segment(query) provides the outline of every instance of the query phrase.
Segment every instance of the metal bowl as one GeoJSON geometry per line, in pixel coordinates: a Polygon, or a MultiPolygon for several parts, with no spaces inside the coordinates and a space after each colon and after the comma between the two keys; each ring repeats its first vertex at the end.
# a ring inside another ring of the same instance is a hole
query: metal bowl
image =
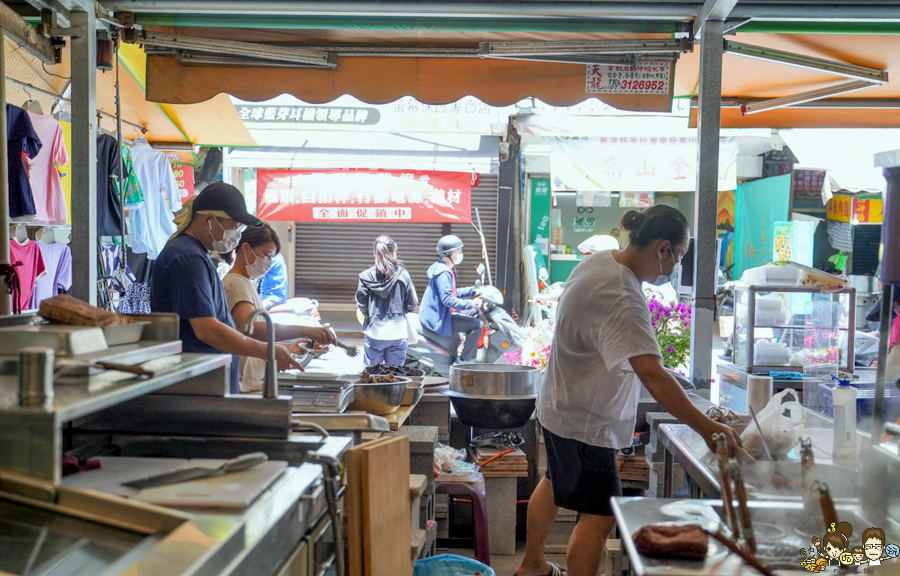
{"type": "Polygon", "coordinates": [[[474,396],[462,394],[449,390],[443,393],[449,397],[458,417],[463,424],[472,427],[490,430],[502,430],[519,428],[527,424],[535,409],[536,401],[536,395],[513,397],[498,397],[474,396]]]}
{"type": "Polygon", "coordinates": [[[540,380],[540,370],[534,367],[528,366],[496,364],[470,364],[452,366],[450,376],[450,391],[471,396],[496,396],[500,397],[533,395],[537,393],[540,380]]]}
{"type": "Polygon", "coordinates": [[[411,406],[417,403],[424,393],[424,383],[420,381],[416,382],[414,377],[410,379],[414,380],[408,384],[402,402],[401,406],[411,406]]]}
{"type": "Polygon", "coordinates": [[[410,381],[404,377],[395,382],[374,384],[358,383],[354,385],[356,398],[347,408],[351,411],[363,411],[377,415],[385,415],[391,413],[401,406],[407,387],[410,381]]]}

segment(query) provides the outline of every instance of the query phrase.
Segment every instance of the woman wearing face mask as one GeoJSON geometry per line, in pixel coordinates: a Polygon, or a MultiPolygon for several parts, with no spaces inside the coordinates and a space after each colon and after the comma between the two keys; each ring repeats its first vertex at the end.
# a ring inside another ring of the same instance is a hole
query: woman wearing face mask
{"type": "MultiPolygon", "coordinates": [[[[276,232],[269,224],[260,227],[246,229],[241,236],[238,246],[234,251],[224,255],[225,259],[232,262],[233,266],[222,282],[231,315],[236,326],[243,326],[247,319],[256,309],[264,308],[260,297],[252,281],[265,275],[271,267],[273,258],[280,252],[281,245],[276,232]]],[[[240,393],[262,393],[265,368],[265,360],[255,357],[241,356],[240,361],[240,393]]],[[[325,344],[333,342],[335,336],[326,328],[315,328],[275,324],[275,341],[285,341],[307,338],[325,344]]],[[[265,321],[255,323],[252,337],[266,342],[267,336],[265,321]]],[[[295,341],[287,346],[291,353],[300,354],[300,343],[295,341]]]]}
{"type": "Polygon", "coordinates": [[[713,449],[713,434],[723,433],[731,447],[740,446],[740,439],[733,429],[712,421],[694,406],[677,381],[665,370],[641,282],[665,283],[671,277],[688,246],[688,224],[683,214],[670,206],[659,205],[642,212],[630,211],[622,218],[622,228],[630,233],[627,249],[600,251],[583,260],[571,273],[558,304],[556,326],[545,380],[538,395],[536,415],[542,426],[547,454],[548,472],[529,499],[526,552],[516,576],[560,575],[559,568],[548,563],[542,554],[559,506],[579,512],[579,519],[568,544],[567,569],[571,576],[592,576],[597,573],[606,540],[615,523],[610,503],[611,496],[622,496],[616,451],[631,446],[642,383],[665,410],[698,432],[713,449]]]}

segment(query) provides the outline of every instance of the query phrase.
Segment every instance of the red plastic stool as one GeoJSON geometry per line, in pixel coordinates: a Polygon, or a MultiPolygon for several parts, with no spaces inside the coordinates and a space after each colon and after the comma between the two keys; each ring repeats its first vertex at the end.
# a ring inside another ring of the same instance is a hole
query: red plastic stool
{"type": "Polygon", "coordinates": [[[480,481],[473,483],[436,480],[435,494],[445,494],[453,496],[461,496],[471,498],[473,509],[474,552],[475,559],[490,567],[490,553],[487,508],[484,481],[480,481]]]}

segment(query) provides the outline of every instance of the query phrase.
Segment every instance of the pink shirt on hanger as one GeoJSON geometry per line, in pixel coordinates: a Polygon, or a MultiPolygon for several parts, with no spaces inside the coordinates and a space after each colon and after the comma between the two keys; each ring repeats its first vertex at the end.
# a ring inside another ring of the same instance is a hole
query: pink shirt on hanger
{"type": "Polygon", "coordinates": [[[46,273],[43,257],[37,242],[29,240],[24,244],[20,244],[14,237],[9,240],[10,246],[10,263],[21,262],[21,266],[16,267],[20,287],[19,300],[21,310],[27,310],[33,294],[36,280],[46,273]]]}
{"type": "Polygon", "coordinates": [[[51,117],[28,112],[34,128],[42,144],[40,152],[31,162],[29,175],[36,211],[35,220],[54,222],[64,222],[68,219],[67,208],[60,175],[56,165],[65,165],[70,160],[64,143],[63,130],[61,124],[51,117]]]}

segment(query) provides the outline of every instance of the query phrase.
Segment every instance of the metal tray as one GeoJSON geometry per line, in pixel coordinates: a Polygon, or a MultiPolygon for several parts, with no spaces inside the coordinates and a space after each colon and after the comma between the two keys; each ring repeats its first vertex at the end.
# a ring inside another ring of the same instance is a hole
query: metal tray
{"type": "Polygon", "coordinates": [[[102,328],[108,346],[110,347],[138,342],[141,338],[143,333],[144,327],[151,323],[144,321],[142,322],[134,322],[130,324],[113,325],[102,328]]]}
{"type": "Polygon", "coordinates": [[[98,327],[75,326],[48,324],[40,325],[5,327],[0,329],[0,355],[15,356],[20,349],[28,347],[43,347],[53,349],[57,356],[75,356],[97,352],[108,348],[102,329],[98,327]]]}

